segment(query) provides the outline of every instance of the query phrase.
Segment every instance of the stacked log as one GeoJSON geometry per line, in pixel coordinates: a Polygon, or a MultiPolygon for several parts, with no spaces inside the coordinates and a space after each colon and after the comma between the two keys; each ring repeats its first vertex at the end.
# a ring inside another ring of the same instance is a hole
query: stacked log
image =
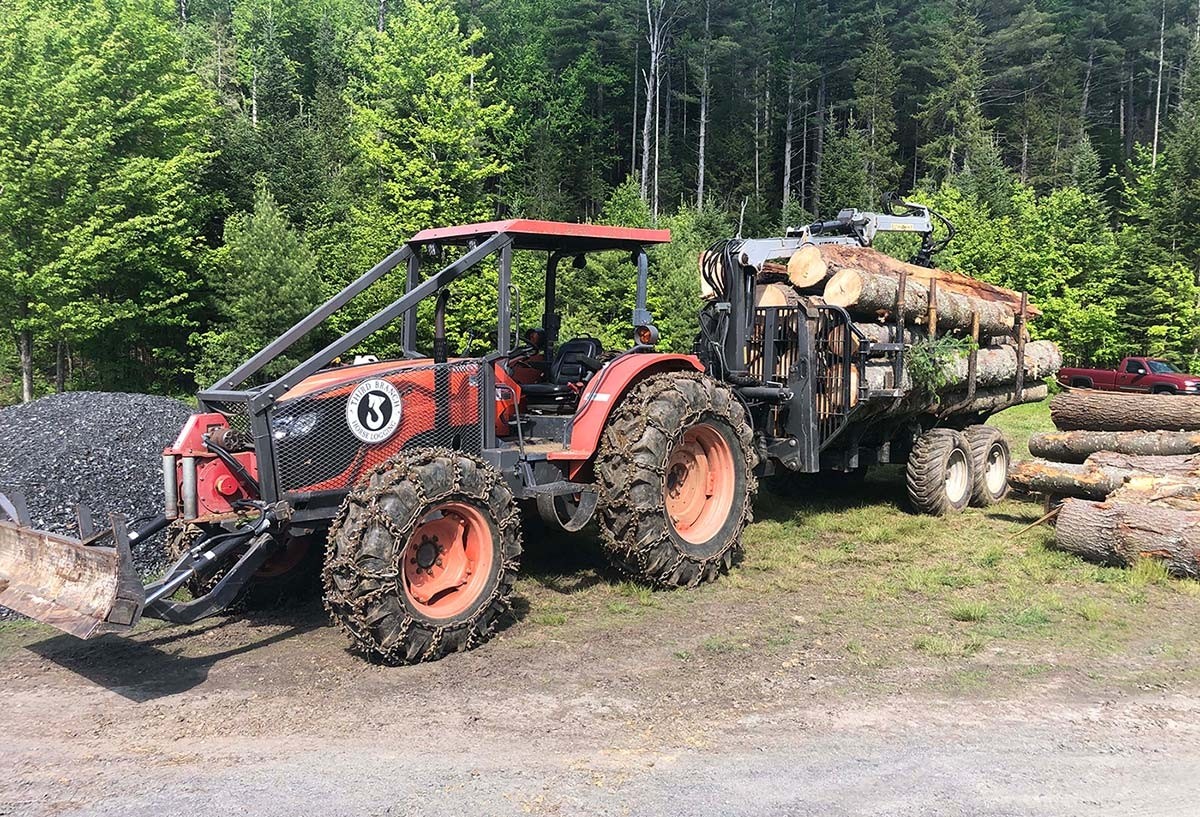
{"type": "Polygon", "coordinates": [[[1051,419],[1059,430],[1114,431],[1159,430],[1180,431],[1200,431],[1200,400],[1188,395],[1144,394],[1132,394],[1086,390],[1070,390],[1057,395],[1051,402],[1051,419]]]}
{"type": "MultiPolygon", "coordinates": [[[[765,260],[757,270],[755,304],[761,307],[793,307],[823,303],[844,308],[854,321],[853,328],[835,321],[827,337],[815,339],[836,359],[858,358],[865,338],[869,355],[878,360],[868,363],[860,373],[855,366],[851,379],[861,376],[870,390],[902,392],[903,401],[872,409],[879,412],[940,410],[949,406],[964,413],[976,405],[1001,407],[1046,397],[1038,382],[1056,371],[1062,363],[1057,347],[1049,342],[1024,343],[1023,389],[1018,393],[1018,346],[1017,323],[1024,299],[1021,294],[959,274],[905,263],[870,248],[836,244],[804,245],[785,259],[765,260]],[[914,383],[909,370],[894,371],[888,349],[870,351],[873,346],[898,343],[908,347],[947,333],[982,343],[975,353],[974,384],[968,389],[971,373],[968,353],[949,354],[935,383],[914,383]]],[[[830,410],[846,408],[841,403],[857,404],[859,383],[852,382],[849,399],[842,388],[829,387],[823,399],[830,410]]],[[[1041,314],[1036,308],[1025,303],[1025,318],[1041,314]]],[[[763,326],[756,322],[751,340],[760,339],[763,326]]],[[[751,371],[759,361],[752,350],[751,371]]]]}
{"type": "Polygon", "coordinates": [[[1032,456],[1063,463],[1083,463],[1090,455],[1103,451],[1144,456],[1156,456],[1179,455],[1200,453],[1200,432],[1148,431],[1115,432],[1076,430],[1035,434],[1029,439],[1028,447],[1032,456]]]}
{"type": "MultiPolygon", "coordinates": [[[[1014,312],[1007,303],[938,290],[931,304],[929,286],[918,280],[908,279],[905,285],[902,313],[903,323],[928,325],[932,317],[938,329],[970,329],[974,314],[978,316],[980,332],[987,335],[1011,333],[1015,322],[1014,312]]],[[[900,278],[884,273],[869,273],[861,270],[843,269],[826,283],[824,297],[827,303],[843,307],[854,317],[861,320],[889,319],[896,306],[900,287],[900,278]]]]}
{"type": "Polygon", "coordinates": [[[1051,400],[1051,413],[1058,432],[1033,435],[1029,447],[1035,458],[1012,466],[1009,483],[1021,489],[1061,500],[1055,524],[1055,546],[1097,563],[1128,567],[1145,558],[1160,561],[1171,576],[1200,579],[1200,400],[1169,395],[1130,395],[1090,392],[1066,392],[1051,400]]]}

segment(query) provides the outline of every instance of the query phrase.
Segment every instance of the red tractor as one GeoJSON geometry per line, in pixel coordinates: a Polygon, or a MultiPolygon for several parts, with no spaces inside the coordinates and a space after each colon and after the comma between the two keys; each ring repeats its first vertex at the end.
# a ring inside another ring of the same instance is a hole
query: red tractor
{"type": "Polygon", "coordinates": [[[163,456],[165,513],[137,531],[127,531],[118,518],[111,529],[73,539],[28,530],[19,503],[7,503],[12,522],[0,523],[0,603],[84,638],[133,626],[142,616],[187,623],[225,609],[243,593],[286,579],[323,551],[325,604],[358,650],[388,663],[427,660],[486,641],[507,605],[522,552],[519,501],[530,500],[546,520],[574,532],[595,517],[607,552],[623,572],[658,586],[688,586],[712,579],[731,564],[751,512],[757,459],[746,411],[732,387],[709,376],[697,356],[656,352],[657,333],[646,307],[647,247],[671,240],[668,231],[520,220],[425,230],[199,397],[200,408],[163,456]],[[581,267],[588,252],[627,252],[638,269],[629,347],[607,350],[593,337],[561,337],[555,290],[562,260],[581,267]],[[494,256],[499,264],[497,349],[481,357],[450,357],[444,330],[450,285],[494,256]],[[255,387],[246,384],[360,293],[403,265],[407,273],[406,294],[280,377],[255,387]],[[543,323],[514,344],[512,252],[537,251],[546,255],[543,323]],[[129,560],[129,541],[165,530],[176,559],[164,578],[143,588],[129,560]],[[331,367],[393,322],[400,322],[403,351],[401,359],[331,367]],[[429,354],[417,351],[417,305],[433,298],[435,332],[429,354]],[[440,257],[454,246],[457,259],[423,278],[421,258],[440,257]],[[187,602],[172,599],[184,586],[192,593],[187,602]]]}
{"type": "Polygon", "coordinates": [[[788,258],[812,243],[869,244],[878,230],[921,234],[920,264],[942,246],[933,240],[933,214],[903,202],[881,214],[852,211],[777,238],[719,240],[701,257],[705,304],[698,304],[696,355],[661,353],[647,305],[647,247],[670,241],[668,231],[516,220],[425,230],[199,397],[200,408],[163,456],[165,513],[133,532],[120,519],[96,533],[82,513],[80,540],[33,531],[17,497],[0,501],[11,522],[0,521],[0,603],[84,638],[133,626],[143,616],[187,623],[228,608],[239,597],[283,583],[323,556],[325,604],[361,652],[393,664],[429,659],[485,641],[505,610],[521,554],[520,502],[525,501],[551,524],[573,532],[595,519],[608,555],[624,573],[660,587],[689,586],[711,580],[732,564],[761,474],[859,472],[876,464],[905,464],[911,504],[938,515],[999,501],[1007,494],[1008,446],[986,417],[1007,406],[1044,397],[1046,386],[1024,386],[1024,295],[1010,341],[1015,352],[1016,383],[977,387],[976,345],[970,350],[964,390],[932,399],[908,383],[903,273],[888,321],[868,337],[843,308],[808,296],[783,307],[755,303],[756,277],[769,259],[788,258]],[[563,337],[556,297],[560,262],[582,268],[588,253],[627,252],[637,270],[636,296],[627,348],[606,349],[593,337],[563,337]],[[450,285],[494,256],[498,267],[496,350],[482,356],[450,357],[445,330],[450,285]],[[405,294],[280,377],[266,378],[263,370],[349,302],[404,264],[405,294]],[[521,334],[511,273],[514,250],[546,254],[542,326],[521,334]],[[143,588],[132,566],[128,542],[164,531],[176,559],[164,578],[143,588]],[[383,328],[400,326],[401,359],[332,366],[383,328]],[[418,351],[417,308],[432,299],[434,331],[429,354],[418,351]],[[424,278],[421,258],[444,258],[449,247],[454,260],[424,278]],[[173,599],[186,586],[190,600],[173,599]]]}

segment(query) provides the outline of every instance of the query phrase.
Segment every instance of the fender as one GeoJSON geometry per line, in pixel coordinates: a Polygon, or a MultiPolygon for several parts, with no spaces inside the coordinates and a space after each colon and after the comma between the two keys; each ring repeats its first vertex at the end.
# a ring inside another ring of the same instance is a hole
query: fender
{"type": "Polygon", "coordinates": [[[579,407],[571,427],[570,445],[568,449],[547,453],[547,459],[571,462],[570,471],[573,477],[595,453],[610,414],[632,386],[649,376],[672,371],[687,371],[704,372],[704,367],[695,355],[660,353],[630,353],[617,358],[588,382],[579,398],[579,407]]]}

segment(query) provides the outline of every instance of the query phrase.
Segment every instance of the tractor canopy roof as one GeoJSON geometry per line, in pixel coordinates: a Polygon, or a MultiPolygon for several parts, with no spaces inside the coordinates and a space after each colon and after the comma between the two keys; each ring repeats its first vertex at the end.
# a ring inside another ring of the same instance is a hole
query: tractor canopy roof
{"type": "Polygon", "coordinates": [[[497,221],[458,226],[426,229],[411,238],[408,243],[418,245],[434,243],[449,244],[464,244],[503,232],[513,238],[513,249],[552,251],[568,254],[608,250],[633,250],[650,245],[668,243],[671,239],[670,230],[619,227],[602,225],[522,219],[497,221]]]}

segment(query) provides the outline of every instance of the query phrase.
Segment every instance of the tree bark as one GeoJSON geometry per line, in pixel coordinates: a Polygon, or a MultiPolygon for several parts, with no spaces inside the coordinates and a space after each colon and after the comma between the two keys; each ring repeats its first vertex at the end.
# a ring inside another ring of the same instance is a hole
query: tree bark
{"type": "Polygon", "coordinates": [[[1055,527],[1056,547],[1101,564],[1129,567],[1145,557],[1162,562],[1170,575],[1183,578],[1200,578],[1200,512],[1180,510],[1157,504],[1138,504],[1123,502],[1092,502],[1068,498],[1061,507],[1055,527]]]}
{"type": "Polygon", "coordinates": [[[1088,390],[1071,390],[1056,395],[1050,403],[1051,417],[1058,430],[1122,431],[1153,430],[1174,431],[1200,431],[1200,401],[1195,396],[1159,394],[1155,395],[1129,394],[1088,390]]]}
{"type": "Polygon", "coordinates": [[[801,305],[801,298],[791,287],[776,283],[756,285],[755,306],[760,307],[794,307],[801,305]]]}
{"type": "MultiPolygon", "coordinates": [[[[871,273],[847,268],[838,272],[825,284],[824,297],[828,303],[845,307],[853,316],[869,320],[889,315],[895,307],[899,288],[899,278],[890,274],[871,273]]],[[[1007,302],[983,299],[938,289],[936,300],[937,325],[943,328],[964,329],[972,326],[972,313],[978,315],[981,335],[1001,335],[1011,333],[1014,323],[1014,314],[1007,302]]],[[[903,322],[922,324],[927,323],[930,307],[930,289],[920,281],[910,280],[906,283],[903,322]]]]}
{"type": "Polygon", "coordinates": [[[1179,455],[1200,453],[1200,433],[1188,432],[1146,431],[1113,432],[1079,430],[1075,431],[1040,433],[1031,436],[1028,447],[1033,456],[1065,463],[1082,463],[1091,455],[1101,451],[1107,451],[1131,455],[1150,456],[1179,455]]]}
{"type": "Polygon", "coordinates": [[[966,402],[966,392],[961,390],[951,391],[932,397],[917,391],[910,391],[903,397],[892,403],[874,405],[864,419],[869,416],[891,416],[924,412],[937,413],[949,411],[948,416],[964,416],[995,412],[1015,405],[1040,402],[1046,398],[1049,388],[1043,383],[1025,387],[1019,400],[1011,385],[993,388],[978,389],[970,402],[966,402]]]}
{"type": "Polygon", "coordinates": [[[1153,127],[1152,148],[1152,167],[1156,166],[1159,149],[1159,139],[1164,65],[1165,61],[1165,30],[1166,0],[1163,0],[1160,27],[1158,62],[1157,81],[1153,127]]]}
{"type": "MultiPolygon", "coordinates": [[[[978,388],[1000,387],[1015,384],[1017,369],[1016,348],[1011,346],[985,348],[978,350],[976,360],[976,382],[978,388]]],[[[1037,341],[1026,344],[1024,365],[1026,382],[1032,385],[1058,369],[1061,364],[1061,356],[1056,345],[1050,341],[1037,341]]],[[[871,361],[863,368],[869,388],[878,390],[894,388],[911,389],[913,384],[906,366],[902,372],[901,383],[894,386],[894,369],[889,361],[871,361]]],[[[969,374],[968,360],[965,355],[951,360],[942,367],[946,383],[942,390],[958,389],[967,385],[969,374]]]]}
{"type": "Polygon", "coordinates": [[[1038,459],[1025,460],[1014,464],[1010,470],[1010,483],[1027,491],[1062,495],[1101,500],[1122,488],[1133,486],[1133,491],[1139,494],[1149,494],[1155,490],[1175,486],[1196,486],[1200,491],[1200,456],[1168,457],[1131,457],[1110,452],[1100,452],[1091,456],[1082,464],[1061,463],[1038,459]]]}
{"type": "MultiPolygon", "coordinates": [[[[1008,304],[1014,314],[1020,311],[1021,294],[963,274],[906,263],[893,258],[873,248],[832,244],[820,245],[806,245],[796,252],[789,261],[789,274],[794,285],[800,288],[817,287],[828,282],[835,274],[844,269],[897,276],[903,271],[910,280],[927,284],[936,278],[939,291],[947,291],[971,297],[1008,304]]],[[[1027,317],[1036,317],[1042,313],[1039,309],[1027,303],[1027,317]]]]}
{"type": "MultiPolygon", "coordinates": [[[[792,151],[794,108],[794,86],[793,82],[794,64],[789,62],[787,80],[787,93],[785,127],[781,205],[781,210],[786,223],[788,207],[790,199],[792,168],[792,151]]],[[[789,225],[784,222],[783,227],[787,229],[789,225]]]]}
{"type": "Polygon", "coordinates": [[[813,154],[813,164],[811,192],[812,203],[809,211],[819,217],[820,211],[822,164],[825,134],[826,76],[822,70],[819,78],[816,102],[817,118],[813,154]]]}
{"type": "Polygon", "coordinates": [[[1028,492],[1053,494],[1101,500],[1122,486],[1133,473],[1125,469],[1100,467],[1095,465],[1056,463],[1038,459],[1018,461],[1009,468],[1009,484],[1028,492]]]}
{"type": "Polygon", "coordinates": [[[698,170],[696,203],[697,209],[702,209],[704,205],[704,195],[706,160],[706,146],[710,84],[710,73],[709,63],[711,48],[711,33],[710,22],[711,0],[706,0],[705,7],[705,20],[704,29],[705,45],[702,66],[702,78],[700,90],[700,116],[698,146],[698,170]]]}
{"type": "Polygon", "coordinates": [[[18,332],[17,339],[22,386],[22,402],[31,402],[33,398],[33,344],[31,330],[24,329],[18,332]]]}

